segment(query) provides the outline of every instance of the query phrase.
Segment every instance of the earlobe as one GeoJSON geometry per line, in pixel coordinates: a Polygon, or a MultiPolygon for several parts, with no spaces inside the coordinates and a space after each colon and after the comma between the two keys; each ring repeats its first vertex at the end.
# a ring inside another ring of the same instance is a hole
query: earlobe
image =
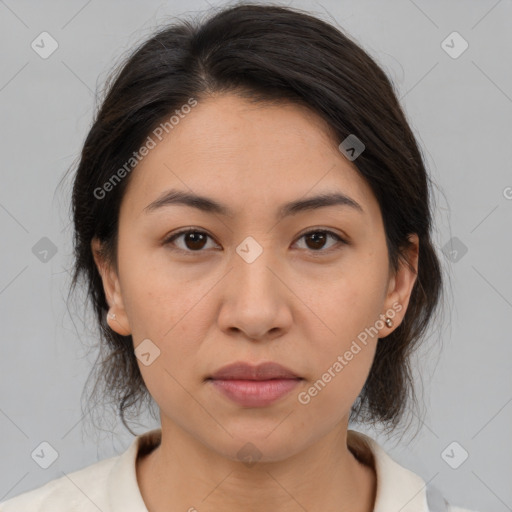
{"type": "Polygon", "coordinates": [[[110,328],[117,333],[123,336],[131,335],[131,329],[129,325],[128,319],[124,310],[116,307],[111,307],[107,315],[107,322],[110,328]],[[122,311],[122,313],[115,313],[118,311],[122,311]]]}
{"type": "Polygon", "coordinates": [[[91,240],[91,248],[97,268],[102,280],[106,301],[109,307],[107,314],[106,321],[111,329],[121,335],[125,336],[131,334],[131,330],[124,306],[124,303],[120,286],[119,279],[115,271],[105,260],[101,250],[101,242],[97,239],[91,240]]]}
{"type": "Polygon", "coordinates": [[[419,238],[415,233],[409,236],[410,246],[406,248],[403,256],[407,261],[399,260],[399,267],[395,274],[391,277],[388,290],[388,295],[386,299],[386,308],[395,310],[397,313],[393,323],[395,327],[399,325],[405,315],[417,277],[419,254],[419,238]],[[396,307],[399,303],[400,307],[396,307]]]}

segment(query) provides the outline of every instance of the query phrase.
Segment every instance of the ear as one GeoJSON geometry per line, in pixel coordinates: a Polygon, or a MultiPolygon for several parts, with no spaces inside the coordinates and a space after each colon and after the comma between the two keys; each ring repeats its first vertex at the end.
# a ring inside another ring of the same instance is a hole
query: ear
{"type": "Polygon", "coordinates": [[[112,312],[116,314],[114,319],[107,315],[107,323],[111,329],[121,335],[125,336],[131,334],[131,329],[125,309],[118,276],[114,269],[105,260],[102,250],[101,242],[97,238],[93,238],[91,242],[91,248],[95,262],[102,279],[104,291],[107,302],[112,312]]]}
{"type": "Polygon", "coordinates": [[[393,311],[395,314],[392,320],[393,326],[390,328],[385,327],[384,337],[390,334],[402,321],[404,317],[409,303],[413,288],[417,278],[419,253],[419,239],[417,234],[411,234],[409,237],[410,246],[405,249],[403,254],[409,265],[399,259],[399,267],[397,271],[390,276],[387,294],[384,305],[387,311],[393,311]]]}

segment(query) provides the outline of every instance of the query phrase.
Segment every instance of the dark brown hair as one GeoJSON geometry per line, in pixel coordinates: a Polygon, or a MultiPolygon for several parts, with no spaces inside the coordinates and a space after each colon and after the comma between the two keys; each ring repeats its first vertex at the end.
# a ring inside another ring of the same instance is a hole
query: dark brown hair
{"type": "Polygon", "coordinates": [[[358,171],[370,186],[381,208],[391,266],[396,270],[407,246],[409,234],[416,233],[419,238],[419,262],[417,278],[404,320],[383,342],[378,343],[375,359],[367,380],[352,409],[350,420],[383,425],[391,431],[398,426],[410,401],[417,405],[410,359],[413,350],[425,333],[442,295],[442,272],[431,238],[432,208],[431,181],[426,171],[419,148],[386,74],[362,48],[336,27],[301,10],[271,5],[237,4],[214,13],[202,22],[181,20],[160,28],[147,40],[138,46],[114,72],[106,86],[105,96],[84,143],[73,184],[72,203],[75,260],[71,291],[83,278],[87,302],[92,305],[100,332],[100,354],[89,377],[96,376],[92,395],[111,399],[127,429],[126,412],[145,402],[152,402],[139,371],[131,336],[122,336],[111,330],[105,320],[108,308],[101,280],[91,252],[91,240],[96,236],[103,242],[104,256],[117,269],[116,241],[120,203],[131,174],[122,179],[102,199],[95,194],[141,146],[154,128],[192,98],[199,102],[213,93],[233,93],[257,102],[293,102],[306,106],[325,120],[340,142],[353,133],[365,144],[365,150],[354,162],[358,171]]]}

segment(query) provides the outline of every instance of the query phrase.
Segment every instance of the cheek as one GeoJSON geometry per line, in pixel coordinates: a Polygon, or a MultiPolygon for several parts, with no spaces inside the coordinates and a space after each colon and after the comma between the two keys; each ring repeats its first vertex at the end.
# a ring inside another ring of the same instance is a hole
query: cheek
{"type": "Polygon", "coordinates": [[[341,350],[367,328],[374,325],[379,316],[383,311],[385,285],[384,280],[379,272],[368,270],[361,271],[358,267],[354,266],[340,277],[324,283],[321,289],[309,294],[308,305],[312,311],[321,320],[322,330],[326,335],[319,339],[320,343],[341,350]]]}
{"type": "Polygon", "coordinates": [[[144,338],[154,339],[158,343],[166,344],[168,340],[184,334],[184,330],[193,330],[199,325],[196,321],[202,305],[204,298],[212,284],[209,279],[195,280],[191,283],[190,276],[187,272],[180,272],[161,261],[161,257],[152,259],[142,253],[135,258],[126,258],[121,273],[123,277],[123,296],[126,312],[129,318],[135,344],[144,338]]]}
{"type": "Polygon", "coordinates": [[[136,349],[143,340],[148,339],[155,343],[158,356],[151,365],[145,366],[139,359],[138,364],[147,387],[159,405],[171,401],[174,407],[182,400],[185,408],[187,396],[180,384],[186,387],[192,377],[200,376],[204,369],[198,366],[203,342],[207,336],[209,327],[212,323],[211,310],[207,295],[213,284],[208,280],[192,285],[175,276],[169,275],[165,277],[160,271],[148,269],[137,276],[135,271],[126,289],[128,298],[127,311],[132,329],[133,342],[136,349]]]}
{"type": "MultiPolygon", "coordinates": [[[[334,427],[338,421],[348,413],[364,385],[372,365],[378,340],[377,336],[372,337],[370,328],[374,325],[380,311],[381,302],[377,298],[378,294],[371,296],[363,286],[355,286],[350,280],[343,283],[341,279],[337,286],[328,290],[314,311],[321,311],[321,318],[328,328],[310,331],[306,352],[312,371],[310,381],[298,401],[306,407],[304,414],[322,418],[323,425],[334,427]]],[[[314,325],[318,328],[319,323],[315,320],[314,325]]]]}
{"type": "Polygon", "coordinates": [[[345,397],[350,401],[356,398],[367,377],[372,364],[378,339],[375,330],[375,325],[382,311],[385,286],[380,267],[374,263],[373,270],[368,270],[369,266],[363,262],[353,265],[336,280],[325,281],[321,292],[310,293],[307,303],[312,312],[307,313],[306,327],[309,347],[306,348],[315,371],[315,379],[320,378],[320,387],[325,382],[330,391],[324,394],[325,400],[332,393],[335,400],[340,401],[345,397]]]}

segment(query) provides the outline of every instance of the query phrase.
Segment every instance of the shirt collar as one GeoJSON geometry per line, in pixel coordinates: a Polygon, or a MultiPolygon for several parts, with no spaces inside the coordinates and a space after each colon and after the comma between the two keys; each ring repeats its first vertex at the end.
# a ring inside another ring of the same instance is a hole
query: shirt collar
{"type": "Polygon", "coordinates": [[[120,455],[113,467],[107,482],[110,507],[111,512],[148,512],[147,508],[142,497],[138,484],[136,472],[136,461],[138,455],[149,451],[160,443],[161,437],[161,429],[157,428],[135,437],[126,451],[120,455]]]}
{"type": "MultiPolygon", "coordinates": [[[[375,469],[377,478],[377,491],[374,512],[427,512],[426,485],[423,479],[414,473],[395,462],[377,442],[365,434],[352,430],[347,431],[347,442],[350,449],[364,463],[373,465],[375,469]]],[[[136,473],[136,459],[138,454],[146,453],[160,443],[162,429],[158,428],[137,436],[126,451],[120,455],[113,467],[107,482],[109,498],[112,512],[148,512],[139,489],[136,473]]]]}
{"type": "Polygon", "coordinates": [[[373,465],[376,471],[377,483],[377,488],[374,512],[428,512],[426,489],[426,482],[416,474],[400,465],[388,455],[386,451],[372,438],[362,433],[352,430],[347,431],[347,442],[349,447],[362,461],[373,465]]]}

